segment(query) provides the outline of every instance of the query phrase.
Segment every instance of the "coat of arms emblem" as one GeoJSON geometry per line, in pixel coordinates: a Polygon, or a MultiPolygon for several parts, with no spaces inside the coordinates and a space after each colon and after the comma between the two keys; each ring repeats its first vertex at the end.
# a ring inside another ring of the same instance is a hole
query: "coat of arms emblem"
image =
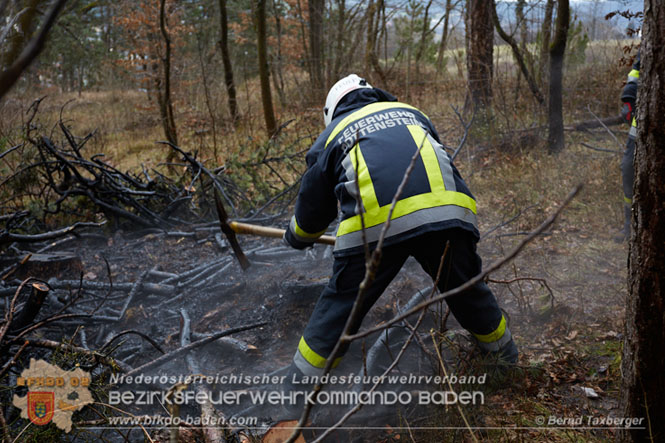
{"type": "Polygon", "coordinates": [[[55,404],[55,399],[54,392],[36,392],[32,391],[27,393],[28,399],[28,416],[31,422],[37,425],[44,425],[49,423],[53,419],[55,404]]]}

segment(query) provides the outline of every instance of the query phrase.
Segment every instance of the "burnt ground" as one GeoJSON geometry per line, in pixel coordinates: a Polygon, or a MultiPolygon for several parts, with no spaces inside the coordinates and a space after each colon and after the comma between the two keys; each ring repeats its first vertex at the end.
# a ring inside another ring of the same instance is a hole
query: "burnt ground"
{"type": "MultiPolygon", "coordinates": [[[[622,307],[625,294],[625,245],[612,242],[611,232],[590,232],[591,227],[570,228],[565,216],[544,236],[534,242],[515,260],[491,276],[490,284],[510,320],[510,325],[521,352],[519,366],[501,373],[480,359],[470,357],[475,349],[450,316],[441,335],[440,307],[431,309],[417,339],[392,374],[432,375],[440,371],[431,337],[441,341],[449,371],[458,375],[490,375],[486,384],[445,386],[392,386],[396,391],[478,389],[484,392],[484,404],[457,406],[368,406],[346,424],[352,429],[337,431],[329,441],[348,440],[349,433],[365,441],[392,441],[406,437],[419,441],[464,440],[469,424],[477,438],[497,439],[562,440],[577,434],[582,439],[595,441],[612,438],[613,429],[586,427],[588,417],[617,416],[622,307]],[[584,417],[584,423],[549,424],[550,417],[573,419],[584,417]],[[598,398],[590,398],[582,388],[592,388],[598,398]]],[[[243,237],[240,242],[254,265],[244,274],[226,246],[215,240],[215,228],[182,227],[190,233],[149,231],[130,233],[117,232],[108,237],[79,238],[52,248],[48,252],[70,252],[80,257],[84,281],[109,282],[118,283],[136,282],[145,274],[144,283],[169,285],[173,290],[160,293],[139,288],[121,319],[116,321],[129,291],[83,290],[69,312],[86,312],[101,305],[91,320],[63,321],[40,330],[41,337],[63,340],[92,349],[101,349],[118,331],[135,330],[148,335],[168,352],[179,348],[183,312],[191,319],[192,341],[220,330],[264,322],[263,326],[232,335],[142,372],[147,375],[191,375],[191,357],[203,375],[268,374],[290,363],[302,331],[317,298],[330,275],[332,263],[330,247],[318,246],[306,253],[285,248],[280,241],[243,237]]],[[[392,318],[419,291],[426,293],[432,282],[411,259],[364,321],[364,328],[392,318]]],[[[114,342],[112,356],[134,369],[157,358],[161,354],[139,336],[128,335],[114,342]]],[[[486,264],[498,259],[521,239],[520,228],[509,224],[491,232],[478,246],[486,264]]],[[[279,413],[269,406],[247,410],[248,402],[217,407],[225,417],[252,413],[262,421],[243,434],[254,440],[279,413]]],[[[388,344],[375,346],[380,358],[369,367],[370,374],[377,374],[396,355],[406,335],[402,325],[388,344]]],[[[337,373],[359,373],[362,369],[362,355],[378,340],[378,334],[352,346],[337,373]]],[[[104,402],[104,389],[137,390],[149,388],[168,391],[173,384],[108,386],[108,371],[97,365],[92,372],[100,377],[98,394],[104,402]]],[[[82,411],[75,438],[118,438],[113,431],[90,428],[89,422],[99,417],[82,411]]],[[[46,317],[78,292],[73,288],[52,290],[39,318],[46,317]]],[[[325,427],[342,414],[340,409],[325,408],[314,416],[313,426],[325,427]]],[[[262,386],[213,384],[207,387],[213,392],[257,390],[262,386]]],[[[129,413],[167,414],[161,405],[143,407],[123,406],[129,413]]],[[[131,441],[143,438],[137,427],[129,435],[131,441]]],[[[490,230],[498,220],[487,220],[482,230],[490,230]]],[[[321,430],[309,430],[307,439],[321,430]]],[[[60,275],[60,280],[77,277],[60,275]]],[[[347,384],[344,389],[359,389],[347,384]]],[[[6,386],[13,388],[11,377],[6,386]]]]}

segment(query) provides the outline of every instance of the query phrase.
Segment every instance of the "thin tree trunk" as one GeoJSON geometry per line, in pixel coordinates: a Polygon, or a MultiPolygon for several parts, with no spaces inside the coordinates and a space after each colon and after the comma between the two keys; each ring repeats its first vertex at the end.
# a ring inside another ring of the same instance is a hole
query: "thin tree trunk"
{"type": "Polygon", "coordinates": [[[445,15],[443,27],[442,36],[439,47],[437,59],[436,63],[437,75],[443,72],[445,68],[444,64],[445,56],[445,52],[448,38],[449,18],[452,7],[452,0],[446,0],[445,11],[445,15]]]}
{"type": "Polygon", "coordinates": [[[164,84],[163,87],[163,96],[160,102],[160,109],[165,135],[168,141],[174,145],[178,146],[177,136],[171,92],[171,40],[166,28],[166,17],[165,4],[166,0],[160,0],[160,31],[165,44],[165,53],[162,59],[163,75],[164,84]]]}
{"type": "Polygon", "coordinates": [[[229,109],[232,121],[235,123],[238,118],[238,110],[235,85],[234,82],[233,72],[228,45],[228,20],[227,15],[226,0],[219,0],[220,16],[220,36],[219,45],[223,61],[225,83],[228,99],[229,109]]]}
{"type": "Polygon", "coordinates": [[[569,0],[558,0],[555,34],[549,53],[550,59],[549,99],[548,114],[548,149],[550,153],[554,153],[562,151],[564,147],[564,132],[562,102],[562,98],[563,90],[562,86],[564,57],[570,18],[569,0]]]}
{"type": "Polygon", "coordinates": [[[386,78],[385,73],[379,63],[377,52],[379,29],[380,29],[379,24],[381,16],[381,12],[383,7],[383,0],[377,0],[376,2],[371,1],[367,8],[367,16],[366,23],[368,24],[367,31],[365,58],[365,72],[368,73],[372,70],[379,76],[382,83],[386,83],[386,78]]]}
{"type": "MultiPolygon", "coordinates": [[[[527,56],[526,40],[527,36],[526,23],[524,11],[526,0],[518,0],[515,9],[516,24],[520,32],[519,50],[523,57],[527,56]]],[[[521,91],[522,70],[521,69],[517,72],[517,76],[515,92],[515,104],[518,101],[521,91]]],[[[493,0],[493,14],[496,15],[496,4],[493,0]]]]}
{"type": "Polygon", "coordinates": [[[197,39],[197,44],[199,60],[204,91],[205,102],[211,121],[211,128],[213,143],[213,154],[216,161],[218,160],[217,155],[216,122],[215,113],[208,84],[208,80],[203,53],[203,43],[200,34],[197,39]]]}
{"type": "Polygon", "coordinates": [[[375,46],[375,42],[376,34],[374,28],[374,17],[376,9],[376,4],[374,0],[370,0],[367,5],[366,12],[366,16],[365,21],[367,30],[365,50],[364,65],[364,69],[365,73],[369,73],[371,65],[371,56],[374,50],[375,46]]]}
{"type": "Polygon", "coordinates": [[[311,81],[315,99],[319,100],[323,97],[324,93],[323,62],[324,62],[323,51],[323,20],[325,4],[325,0],[309,0],[309,22],[310,26],[309,33],[310,49],[311,71],[310,81],[311,81]]]}
{"type": "Polygon", "coordinates": [[[638,93],[637,118],[638,131],[635,156],[635,177],[632,213],[632,237],[630,243],[628,267],[628,295],[626,299],[626,317],[622,364],[623,385],[622,390],[623,417],[644,418],[638,426],[643,429],[625,429],[619,435],[619,441],[642,442],[665,442],[665,355],[662,348],[665,341],[665,282],[662,275],[665,264],[665,182],[665,157],[662,152],[665,141],[665,27],[665,5],[659,0],[645,0],[639,89],[638,93]]]}
{"type": "MultiPolygon", "coordinates": [[[[305,28],[305,24],[306,20],[304,14],[301,4],[301,0],[297,0],[296,5],[296,12],[299,17],[301,42],[304,55],[305,54],[309,54],[309,47],[307,43],[307,34],[305,28]]],[[[305,67],[311,79],[312,77],[312,63],[311,59],[307,56],[305,56],[305,67]]]]}
{"type": "Polygon", "coordinates": [[[279,9],[275,0],[272,0],[272,7],[275,20],[275,28],[277,39],[277,43],[276,54],[272,57],[273,63],[271,63],[274,87],[277,91],[281,103],[285,105],[286,101],[284,93],[284,85],[282,69],[282,54],[281,50],[282,44],[282,27],[279,9]]]}
{"type": "Polygon", "coordinates": [[[421,61],[425,51],[427,38],[430,32],[429,14],[429,10],[432,4],[432,0],[429,0],[425,8],[425,12],[421,32],[419,43],[416,52],[415,56],[416,70],[416,81],[419,81],[420,77],[420,61],[421,61]]]}
{"type": "Polygon", "coordinates": [[[551,33],[552,18],[553,16],[554,0],[547,0],[544,17],[541,29],[541,40],[542,42],[540,51],[538,79],[541,84],[543,83],[546,75],[546,68],[549,62],[549,56],[551,33]]]}
{"type": "Polygon", "coordinates": [[[416,9],[416,6],[412,6],[411,11],[409,25],[409,36],[407,44],[407,70],[405,80],[405,88],[407,100],[410,99],[411,70],[411,64],[412,54],[414,26],[416,9]]]}
{"type": "Polygon", "coordinates": [[[493,65],[493,44],[492,3],[486,0],[467,0],[467,30],[468,36],[467,59],[468,85],[471,99],[475,107],[487,108],[491,105],[492,91],[493,65]]]}
{"type": "Polygon", "coordinates": [[[346,11],[345,0],[337,0],[336,3],[337,3],[336,38],[335,54],[333,68],[332,76],[334,80],[340,77],[340,73],[342,64],[344,45],[344,37],[345,15],[346,11]]]}
{"type": "Polygon", "coordinates": [[[266,121],[266,131],[270,137],[276,132],[276,124],[273,107],[270,84],[267,50],[266,13],[266,4],[265,0],[257,0],[256,5],[257,48],[262,101],[265,123],[266,121]]]}

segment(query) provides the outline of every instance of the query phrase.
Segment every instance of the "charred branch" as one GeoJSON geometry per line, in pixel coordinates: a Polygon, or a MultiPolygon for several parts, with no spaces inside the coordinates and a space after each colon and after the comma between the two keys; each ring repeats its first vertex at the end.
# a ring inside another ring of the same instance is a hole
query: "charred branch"
{"type": "Polygon", "coordinates": [[[195,348],[202,346],[225,336],[244,331],[257,328],[266,325],[268,322],[262,322],[229,329],[221,331],[203,339],[194,342],[188,345],[179,348],[164,355],[128,372],[127,375],[132,375],[144,372],[152,367],[157,366],[195,348]]]}
{"type": "Polygon", "coordinates": [[[107,366],[118,369],[124,372],[129,372],[133,371],[130,367],[123,363],[99,352],[85,349],[85,348],[65,343],[62,343],[46,339],[30,339],[26,341],[28,346],[41,347],[61,351],[71,352],[84,355],[91,358],[96,362],[101,363],[107,366]]]}

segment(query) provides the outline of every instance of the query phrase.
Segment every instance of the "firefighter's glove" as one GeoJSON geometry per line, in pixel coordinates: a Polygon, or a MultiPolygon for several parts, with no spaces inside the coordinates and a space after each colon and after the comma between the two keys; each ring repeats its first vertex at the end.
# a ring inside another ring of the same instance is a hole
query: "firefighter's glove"
{"type": "Polygon", "coordinates": [[[300,241],[294,236],[289,228],[287,228],[284,234],[282,239],[284,244],[287,246],[300,250],[313,246],[313,244],[300,241]]]}
{"type": "Polygon", "coordinates": [[[621,111],[621,115],[624,120],[625,121],[629,124],[633,123],[632,122],[633,116],[633,106],[628,102],[624,102],[621,111]]]}

